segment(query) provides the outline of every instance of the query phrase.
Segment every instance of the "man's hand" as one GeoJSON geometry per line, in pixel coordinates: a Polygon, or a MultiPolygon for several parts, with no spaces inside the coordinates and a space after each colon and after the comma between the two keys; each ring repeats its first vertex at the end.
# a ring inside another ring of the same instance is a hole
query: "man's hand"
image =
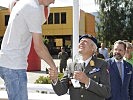
{"type": "Polygon", "coordinates": [[[50,79],[51,79],[53,83],[56,83],[58,79],[58,68],[56,67],[51,67],[47,70],[49,70],[50,79]]]}
{"type": "Polygon", "coordinates": [[[84,72],[80,71],[75,71],[74,74],[73,78],[75,78],[75,79],[80,81],[80,82],[85,84],[88,85],[90,80],[84,72]]]}

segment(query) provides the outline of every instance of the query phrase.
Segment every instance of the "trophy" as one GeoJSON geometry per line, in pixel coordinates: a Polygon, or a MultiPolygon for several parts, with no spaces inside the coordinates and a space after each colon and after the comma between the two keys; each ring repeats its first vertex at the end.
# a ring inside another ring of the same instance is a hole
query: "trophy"
{"type": "MultiPolygon", "coordinates": [[[[81,64],[83,63],[82,56],[80,54],[76,54],[78,55],[75,55],[74,60],[75,64],[74,65],[74,72],[77,71],[83,71],[84,70],[84,66],[81,64]]],[[[79,82],[79,80],[77,80],[73,78],[72,77],[71,81],[75,89],[76,88],[80,88],[81,86],[79,82]]],[[[74,76],[74,73],[73,74],[74,76]]]]}

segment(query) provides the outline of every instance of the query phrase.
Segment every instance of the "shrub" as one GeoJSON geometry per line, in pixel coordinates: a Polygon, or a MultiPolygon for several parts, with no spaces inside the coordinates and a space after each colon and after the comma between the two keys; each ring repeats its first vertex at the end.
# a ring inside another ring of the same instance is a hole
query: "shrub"
{"type": "Polygon", "coordinates": [[[49,77],[47,76],[48,77],[41,76],[33,83],[40,84],[50,84],[51,82],[49,77]]]}
{"type": "MultiPolygon", "coordinates": [[[[47,76],[43,77],[45,76],[41,76],[33,83],[38,84],[51,84],[51,81],[49,77],[47,76]]],[[[64,74],[63,73],[59,73],[58,76],[59,80],[60,79],[62,78],[64,74]]]]}

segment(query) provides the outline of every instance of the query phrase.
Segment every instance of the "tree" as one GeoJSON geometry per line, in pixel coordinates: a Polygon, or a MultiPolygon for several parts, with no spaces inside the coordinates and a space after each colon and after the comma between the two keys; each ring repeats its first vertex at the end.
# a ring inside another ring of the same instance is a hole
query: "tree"
{"type": "Polygon", "coordinates": [[[97,32],[98,36],[98,37],[100,41],[104,41],[108,44],[111,44],[115,42],[115,41],[121,39],[119,40],[124,40],[126,39],[130,41],[133,39],[133,34],[132,36],[133,32],[133,1],[131,0],[95,0],[96,3],[99,4],[99,9],[100,9],[98,13],[99,13],[98,19],[99,17],[100,22],[95,25],[97,25],[98,33],[97,32]]]}

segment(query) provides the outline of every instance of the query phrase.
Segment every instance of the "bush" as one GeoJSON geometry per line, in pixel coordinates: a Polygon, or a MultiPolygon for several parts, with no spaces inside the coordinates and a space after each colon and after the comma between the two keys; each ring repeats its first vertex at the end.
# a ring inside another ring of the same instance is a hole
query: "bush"
{"type": "Polygon", "coordinates": [[[35,82],[35,84],[50,84],[51,82],[50,78],[47,76],[48,77],[40,76],[35,82]]]}
{"type": "Polygon", "coordinates": [[[62,80],[62,78],[64,74],[63,73],[59,73],[58,76],[59,81],[61,78],[62,80]]]}
{"type": "MultiPolygon", "coordinates": [[[[51,84],[51,81],[49,77],[48,76],[44,77],[45,76],[41,76],[33,83],[38,84],[51,84]]],[[[58,75],[58,79],[61,79],[62,78],[64,74],[63,73],[59,73],[58,75]]]]}

